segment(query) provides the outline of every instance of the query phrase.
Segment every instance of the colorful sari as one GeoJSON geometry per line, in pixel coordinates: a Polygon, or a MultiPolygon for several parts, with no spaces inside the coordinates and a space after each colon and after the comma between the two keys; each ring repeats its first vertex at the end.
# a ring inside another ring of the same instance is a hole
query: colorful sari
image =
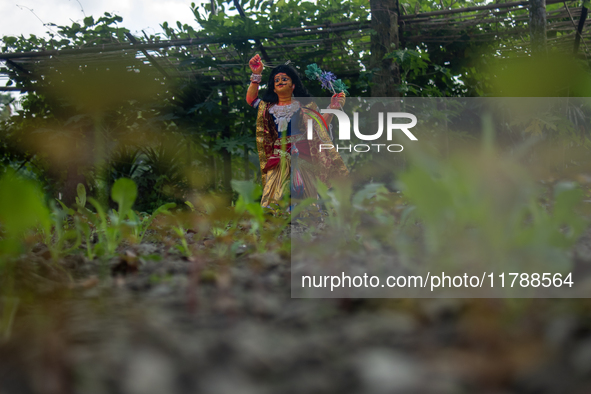
{"type": "Polygon", "coordinates": [[[267,207],[281,200],[286,189],[290,185],[292,199],[298,200],[310,197],[317,198],[316,186],[316,179],[331,187],[331,180],[348,176],[348,171],[341,157],[335,149],[324,149],[320,151],[320,143],[333,144],[326,128],[313,121],[314,132],[312,141],[307,139],[306,126],[314,111],[318,111],[318,107],[313,102],[295,112],[289,122],[289,131],[285,137],[278,133],[274,117],[268,110],[274,105],[261,100],[252,104],[258,108],[256,128],[256,138],[262,176],[263,192],[261,205],[267,207]]]}

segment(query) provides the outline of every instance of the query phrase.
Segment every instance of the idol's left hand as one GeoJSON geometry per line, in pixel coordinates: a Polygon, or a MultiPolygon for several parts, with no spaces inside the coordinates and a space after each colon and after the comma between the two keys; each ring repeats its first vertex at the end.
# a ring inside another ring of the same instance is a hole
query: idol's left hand
{"type": "Polygon", "coordinates": [[[335,109],[337,109],[345,105],[345,94],[346,93],[342,92],[332,96],[331,101],[330,108],[335,109]]]}

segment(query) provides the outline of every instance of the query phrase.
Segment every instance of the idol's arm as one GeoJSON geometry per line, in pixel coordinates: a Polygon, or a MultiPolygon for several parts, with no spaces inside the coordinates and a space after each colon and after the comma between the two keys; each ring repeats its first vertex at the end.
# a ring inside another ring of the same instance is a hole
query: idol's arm
{"type": "MultiPolygon", "coordinates": [[[[345,93],[341,92],[332,96],[331,100],[331,104],[329,105],[329,109],[340,109],[345,103],[345,93]]],[[[332,119],[333,114],[325,113],[322,115],[327,123],[329,124],[332,119]]]]}
{"type": "Polygon", "coordinates": [[[246,96],[246,100],[249,105],[252,105],[257,98],[258,94],[259,85],[262,79],[262,73],[264,66],[260,57],[257,53],[249,62],[249,66],[252,72],[250,80],[251,82],[248,88],[246,96]]]}
{"type": "Polygon", "coordinates": [[[253,82],[251,80],[251,82],[248,88],[246,96],[246,100],[249,105],[253,105],[252,104],[257,98],[258,97],[259,83],[253,82]]]}

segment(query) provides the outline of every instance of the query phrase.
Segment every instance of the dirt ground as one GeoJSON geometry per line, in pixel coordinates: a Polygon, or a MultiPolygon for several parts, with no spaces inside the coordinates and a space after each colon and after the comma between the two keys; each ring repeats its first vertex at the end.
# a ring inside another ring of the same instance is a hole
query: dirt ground
{"type": "MultiPolygon", "coordinates": [[[[290,257],[272,252],[261,254],[243,252],[235,261],[225,262],[199,257],[188,259],[166,251],[165,247],[147,243],[123,248],[124,256],[105,263],[89,262],[76,255],[59,262],[65,270],[56,269],[48,261],[42,248],[22,259],[20,285],[34,289],[34,298],[23,300],[13,327],[11,339],[0,344],[0,394],[107,394],[243,393],[247,394],[332,393],[386,394],[391,393],[465,393],[494,394],[523,393],[591,393],[591,302],[587,299],[572,300],[432,299],[290,299],[290,257]],[[38,276],[25,274],[31,266],[37,267],[38,276]]],[[[573,258],[591,264],[591,237],[585,235],[573,250],[573,258]]]]}

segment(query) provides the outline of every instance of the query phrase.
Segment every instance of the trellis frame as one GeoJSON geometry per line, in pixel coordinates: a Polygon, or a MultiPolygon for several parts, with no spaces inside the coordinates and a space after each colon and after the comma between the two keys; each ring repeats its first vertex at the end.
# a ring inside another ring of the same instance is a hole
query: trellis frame
{"type": "MultiPolygon", "coordinates": [[[[93,63],[114,56],[132,53],[139,59],[158,69],[164,78],[169,79],[175,76],[202,75],[232,83],[241,83],[246,66],[244,53],[240,53],[227,40],[210,36],[152,42],[141,42],[133,36],[128,36],[129,42],[76,49],[66,49],[0,54],[0,61],[4,61],[6,69],[0,72],[11,72],[33,79],[44,72],[44,66],[50,59],[61,59],[65,62],[93,63]],[[194,66],[188,68],[181,65],[178,54],[170,55],[166,53],[172,48],[184,48],[194,61],[194,66]],[[215,66],[204,66],[212,63],[210,59],[216,59],[215,66]]],[[[460,41],[486,42],[493,38],[522,37],[527,34],[529,19],[527,15],[513,16],[508,20],[516,26],[505,26],[508,22],[506,15],[527,11],[530,1],[512,2],[443,10],[417,14],[400,15],[398,19],[402,46],[415,45],[426,43],[445,45],[460,41]]],[[[292,52],[312,58],[316,54],[326,55],[326,49],[338,43],[355,42],[362,51],[368,49],[371,26],[370,21],[360,21],[306,26],[290,28],[263,41],[258,38],[252,38],[258,48],[263,49],[268,64],[281,64],[292,52]]],[[[564,8],[547,12],[547,31],[561,35],[548,40],[550,46],[563,47],[572,42],[573,50],[577,52],[581,41],[588,37],[583,28],[589,24],[586,8],[573,6],[577,2],[558,0],[546,0],[546,5],[564,3],[564,8]]],[[[339,75],[354,75],[360,67],[357,57],[352,57],[353,61],[339,63],[331,69],[339,75]]],[[[32,85],[21,87],[0,87],[3,91],[28,90],[35,89],[32,85]]],[[[501,54],[512,51],[512,47],[500,50],[501,54]]],[[[583,52],[587,55],[587,45],[583,52]]]]}

